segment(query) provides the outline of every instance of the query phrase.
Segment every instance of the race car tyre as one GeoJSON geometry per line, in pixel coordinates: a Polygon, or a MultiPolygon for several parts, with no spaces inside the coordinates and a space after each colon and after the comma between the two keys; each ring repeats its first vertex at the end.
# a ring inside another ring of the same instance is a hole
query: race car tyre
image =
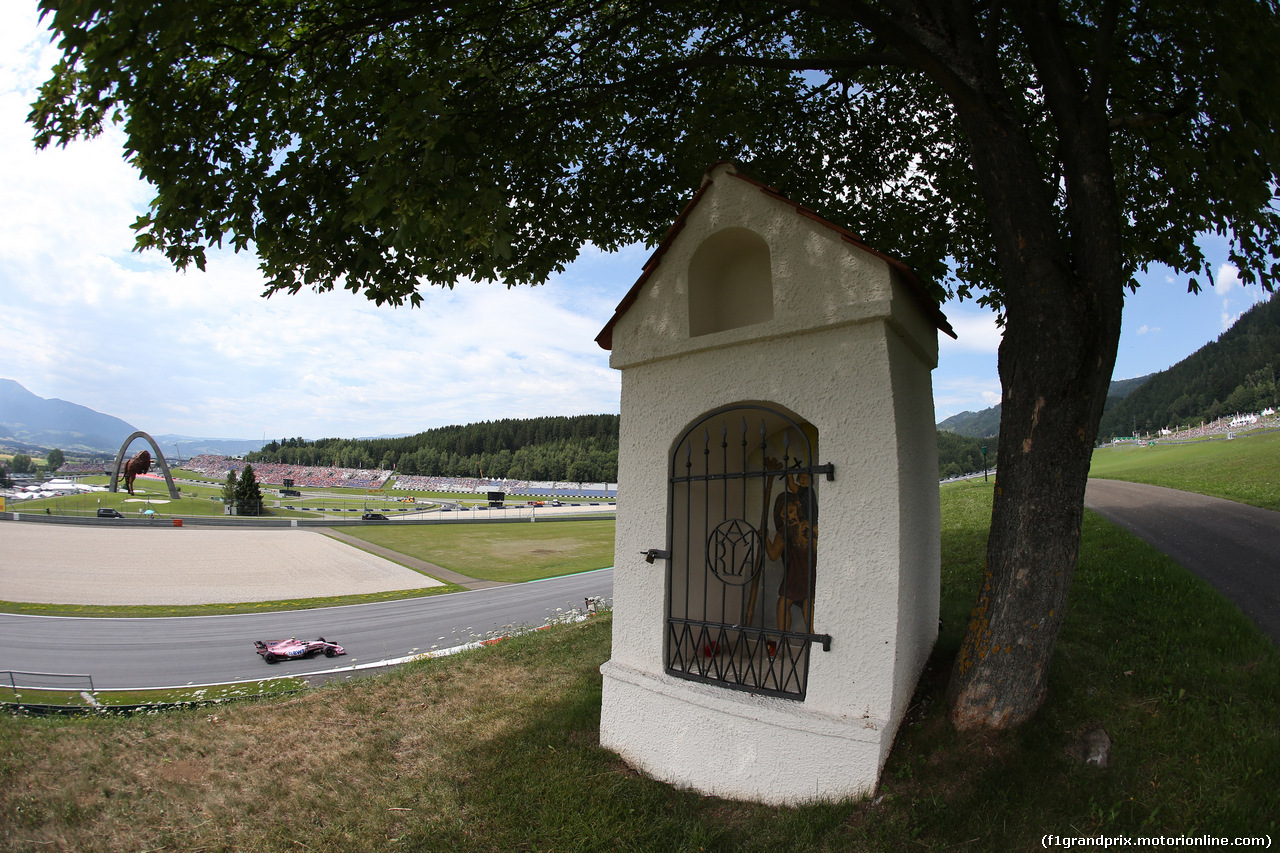
{"type": "Polygon", "coordinates": [[[271,653],[267,653],[264,657],[265,661],[269,664],[275,664],[278,660],[277,656],[271,653]]]}
{"type": "Polygon", "coordinates": [[[332,658],[336,656],[336,652],[330,648],[326,648],[324,653],[327,658],[332,658]]]}

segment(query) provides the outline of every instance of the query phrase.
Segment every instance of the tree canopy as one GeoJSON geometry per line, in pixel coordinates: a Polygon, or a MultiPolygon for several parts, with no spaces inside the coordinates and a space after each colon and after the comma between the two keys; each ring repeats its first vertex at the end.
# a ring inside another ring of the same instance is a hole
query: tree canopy
{"type": "MultiPolygon", "coordinates": [[[[251,465],[246,464],[241,472],[234,490],[234,501],[237,515],[260,515],[263,511],[263,502],[262,495],[251,465]]],[[[234,473],[229,473],[228,485],[234,473]]]]}
{"type": "Polygon", "coordinates": [[[951,718],[958,726],[1007,726],[1027,718],[1040,704],[1075,562],[1089,458],[1115,358],[1124,294],[1138,270],[1160,261],[1187,275],[1192,290],[1211,274],[1197,236],[1222,233],[1243,280],[1274,287],[1280,220],[1273,202],[1280,151],[1280,82],[1271,65],[1280,25],[1274,1],[1233,0],[1191,6],[1176,0],[1025,0],[810,0],[806,2],[684,2],[311,0],[41,0],[63,54],[31,111],[38,145],[63,144],[119,121],[130,158],[157,193],[149,212],[136,223],[138,247],[161,250],[177,267],[202,266],[211,245],[256,250],[270,293],[343,287],[385,304],[420,303],[419,286],[477,278],[536,284],[574,258],[585,241],[607,249],[638,241],[657,242],[710,163],[727,159],[912,265],[935,289],[978,298],[1002,311],[1000,460],[985,582],[951,680],[951,718]]]}
{"type": "Polygon", "coordinates": [[[1278,34],[1271,4],[1239,0],[1196,9],[1176,2],[1108,3],[811,3],[412,2],[405,0],[258,3],[221,0],[43,1],[64,54],[31,113],[39,144],[62,143],[120,121],[128,137],[128,156],[158,193],[151,211],[137,222],[138,246],[159,248],[179,267],[204,264],[206,247],[224,244],[257,251],[271,292],[342,286],[381,302],[418,302],[420,282],[450,286],[460,279],[498,278],[510,284],[538,282],[573,258],[586,240],[604,248],[659,238],[703,170],[715,160],[733,159],[939,281],[1000,296],[985,198],[967,155],[962,101],[983,96],[1027,136],[1060,236],[1070,235],[1068,173],[1055,89],[1077,88],[1103,111],[1122,219],[1126,272],[1156,261],[1208,276],[1195,236],[1209,230],[1234,237],[1232,256],[1246,280],[1275,274],[1272,241],[1279,223],[1271,206],[1277,80],[1270,70],[1268,39],[1278,34]]]}
{"type": "Polygon", "coordinates": [[[455,477],[485,477],[522,480],[562,480],[580,482],[617,482],[619,416],[615,415],[584,415],[500,420],[435,428],[412,436],[374,439],[322,439],[315,441],[293,438],[269,442],[259,451],[246,455],[247,461],[316,466],[395,469],[398,474],[455,477]]]}

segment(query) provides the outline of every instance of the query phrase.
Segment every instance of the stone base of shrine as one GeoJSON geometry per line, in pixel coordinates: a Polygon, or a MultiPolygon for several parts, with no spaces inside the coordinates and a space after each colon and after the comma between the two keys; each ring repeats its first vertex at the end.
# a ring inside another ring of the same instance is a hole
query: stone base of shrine
{"type": "Polygon", "coordinates": [[[872,794],[895,734],[887,721],[858,716],[836,716],[806,708],[804,702],[749,693],[639,670],[610,661],[603,664],[603,699],[600,731],[602,746],[619,754],[632,767],[663,782],[724,798],[778,805],[840,800],[872,794]]]}

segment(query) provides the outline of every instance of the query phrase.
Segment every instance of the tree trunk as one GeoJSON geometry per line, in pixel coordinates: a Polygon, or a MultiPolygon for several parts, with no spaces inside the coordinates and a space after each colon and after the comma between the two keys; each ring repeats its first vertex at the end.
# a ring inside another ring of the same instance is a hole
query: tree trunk
{"type": "Polygon", "coordinates": [[[974,169],[987,200],[1003,283],[1006,326],[999,354],[1002,399],[999,462],[984,577],[947,690],[951,721],[960,729],[1015,726],[1029,718],[1044,702],[1050,662],[1065,612],[1078,551],[1088,471],[1118,347],[1126,273],[1120,252],[1120,223],[1103,98],[1091,98],[1055,37],[1052,16],[1019,8],[1019,24],[1029,40],[1058,136],[1058,151],[1066,193],[1066,229],[1055,214],[1053,181],[1043,174],[1020,127],[1004,118],[996,100],[992,110],[958,111],[970,138],[974,169]]]}
{"type": "Polygon", "coordinates": [[[1077,293],[1043,294],[1032,317],[1008,326],[1000,351],[1000,372],[1003,388],[999,463],[983,582],[947,689],[951,718],[957,728],[1009,727],[1027,720],[1045,699],[1049,664],[1065,611],[1079,546],[1084,494],[1091,456],[1115,356],[1120,316],[1119,302],[1103,311],[1083,309],[1077,293]]]}

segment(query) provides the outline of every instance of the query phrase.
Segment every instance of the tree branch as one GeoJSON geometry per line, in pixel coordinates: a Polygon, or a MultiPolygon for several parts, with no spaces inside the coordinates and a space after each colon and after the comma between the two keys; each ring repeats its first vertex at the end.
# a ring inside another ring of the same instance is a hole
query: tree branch
{"type": "Polygon", "coordinates": [[[1110,118],[1107,125],[1109,130],[1133,130],[1161,125],[1167,123],[1182,110],[1165,111],[1131,115],[1117,116],[1110,118]]]}
{"type": "Polygon", "coordinates": [[[1095,53],[1091,71],[1091,79],[1087,94],[1091,100],[1106,99],[1110,91],[1112,69],[1119,15],[1119,6],[1117,0],[1106,0],[1098,23],[1095,53]]]}
{"type": "Polygon", "coordinates": [[[847,71],[890,66],[917,69],[919,64],[898,53],[887,52],[878,54],[867,53],[861,54],[803,57],[760,57],[741,54],[728,54],[706,55],[674,63],[669,66],[676,69],[736,66],[779,70],[812,71],[840,70],[847,71]]]}

